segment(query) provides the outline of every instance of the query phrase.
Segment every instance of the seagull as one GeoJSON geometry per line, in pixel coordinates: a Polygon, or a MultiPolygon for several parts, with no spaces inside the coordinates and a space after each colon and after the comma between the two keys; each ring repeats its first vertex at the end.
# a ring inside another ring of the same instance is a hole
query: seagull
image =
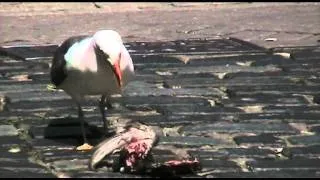
{"type": "Polygon", "coordinates": [[[78,150],[90,150],[93,146],[90,145],[86,137],[84,126],[84,117],[81,105],[85,100],[85,96],[90,95],[101,95],[99,106],[102,117],[103,124],[105,131],[107,128],[106,119],[104,111],[106,105],[108,109],[112,106],[109,101],[111,95],[116,94],[121,94],[123,88],[134,78],[134,66],[129,53],[124,45],[121,37],[118,32],[111,30],[99,30],[91,36],[74,36],[67,39],[58,47],[54,54],[50,73],[51,81],[57,88],[65,91],[76,102],[78,109],[78,117],[81,123],[81,128],[84,144],[75,148],[78,150]]]}

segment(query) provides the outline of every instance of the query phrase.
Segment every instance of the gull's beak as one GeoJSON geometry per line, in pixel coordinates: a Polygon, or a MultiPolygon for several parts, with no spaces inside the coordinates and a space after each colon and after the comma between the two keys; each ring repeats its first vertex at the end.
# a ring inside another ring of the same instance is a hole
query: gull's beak
{"type": "Polygon", "coordinates": [[[117,61],[116,62],[113,66],[115,74],[117,78],[119,87],[122,87],[122,73],[120,69],[120,59],[117,61]]]}

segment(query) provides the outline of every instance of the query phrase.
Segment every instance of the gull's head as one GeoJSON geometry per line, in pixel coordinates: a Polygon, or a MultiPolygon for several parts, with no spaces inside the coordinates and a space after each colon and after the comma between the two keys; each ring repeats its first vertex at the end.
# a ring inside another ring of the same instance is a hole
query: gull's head
{"type": "Polygon", "coordinates": [[[110,30],[102,30],[97,32],[93,35],[93,39],[96,46],[105,53],[108,57],[107,59],[112,66],[115,74],[117,78],[119,86],[121,87],[122,85],[122,73],[120,65],[121,65],[120,60],[122,59],[121,55],[122,49],[122,45],[123,47],[121,36],[116,31],[110,30]]]}
{"type": "Polygon", "coordinates": [[[94,41],[96,46],[97,46],[106,54],[110,57],[108,60],[112,65],[114,65],[119,57],[120,52],[121,54],[121,49],[122,41],[121,36],[116,31],[112,30],[102,30],[97,32],[93,35],[93,37],[94,41]]]}

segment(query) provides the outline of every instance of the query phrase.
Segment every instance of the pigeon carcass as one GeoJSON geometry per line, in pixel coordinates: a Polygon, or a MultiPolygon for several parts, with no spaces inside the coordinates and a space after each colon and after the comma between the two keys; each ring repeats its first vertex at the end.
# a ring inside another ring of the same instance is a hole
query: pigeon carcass
{"type": "Polygon", "coordinates": [[[95,170],[105,157],[111,154],[116,153],[120,154],[118,161],[115,167],[118,167],[113,171],[118,171],[126,173],[130,173],[143,174],[154,176],[173,176],[181,174],[189,174],[201,169],[200,162],[196,158],[192,160],[189,159],[179,160],[174,159],[163,163],[155,162],[152,156],[152,148],[157,145],[158,140],[161,135],[159,129],[137,122],[133,122],[124,127],[124,130],[119,133],[113,137],[106,139],[96,146],[92,156],[89,162],[89,167],[91,170],[95,170]]]}

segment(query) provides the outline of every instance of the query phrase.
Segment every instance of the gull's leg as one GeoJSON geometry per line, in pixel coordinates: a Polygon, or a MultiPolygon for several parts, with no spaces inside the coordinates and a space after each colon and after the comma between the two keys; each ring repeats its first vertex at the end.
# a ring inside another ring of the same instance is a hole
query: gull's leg
{"type": "Polygon", "coordinates": [[[112,109],[113,108],[111,103],[110,102],[110,97],[106,97],[106,104],[105,104],[108,110],[112,109]]]}
{"type": "Polygon", "coordinates": [[[84,124],[85,123],[84,120],[83,112],[80,104],[78,103],[77,102],[78,112],[78,117],[80,121],[81,125],[81,129],[84,143],[87,143],[88,142],[86,136],[84,124]]]}
{"type": "Polygon", "coordinates": [[[77,102],[78,110],[78,117],[80,121],[81,125],[81,129],[83,138],[83,145],[77,147],[76,149],[79,150],[90,150],[94,147],[92,146],[89,144],[88,145],[88,141],[86,135],[84,124],[85,123],[82,109],[80,104],[78,103],[77,102]]]}
{"type": "Polygon", "coordinates": [[[103,124],[104,130],[105,134],[107,130],[107,126],[105,112],[105,105],[106,105],[105,103],[106,99],[106,95],[102,95],[100,100],[99,102],[99,106],[102,117],[103,124]]]}

